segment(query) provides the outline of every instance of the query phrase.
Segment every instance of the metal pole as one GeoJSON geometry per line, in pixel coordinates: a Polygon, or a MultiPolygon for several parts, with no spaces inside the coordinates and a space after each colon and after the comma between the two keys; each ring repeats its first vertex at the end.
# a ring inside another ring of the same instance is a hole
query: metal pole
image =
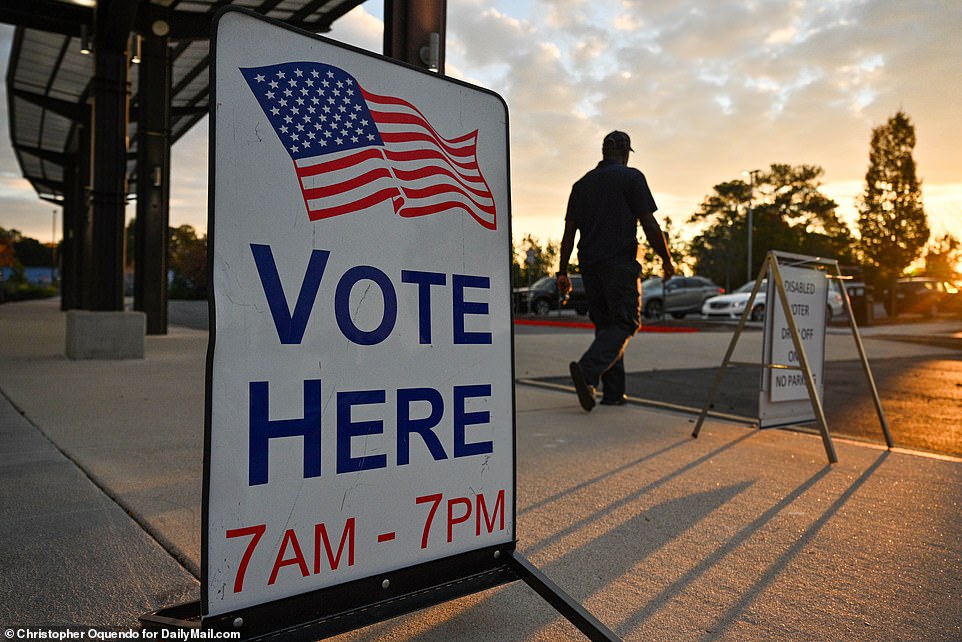
{"type": "Polygon", "coordinates": [[[120,0],[100,0],[96,3],[94,38],[94,75],[91,83],[93,102],[92,124],[91,235],[90,239],[92,252],[90,259],[91,287],[89,309],[93,311],[124,311],[123,253],[127,183],[126,178],[129,85],[128,76],[128,49],[130,28],[133,24],[138,4],[120,0]]]}
{"type": "Polygon", "coordinates": [[[754,179],[759,170],[749,170],[747,173],[750,179],[750,192],[747,213],[747,258],[746,281],[750,279],[752,274],[753,252],[753,209],[754,179]]]}
{"type": "Polygon", "coordinates": [[[747,232],[748,236],[747,241],[747,257],[746,280],[750,278],[752,265],[752,238],[753,222],[752,199],[751,195],[750,195],[747,218],[747,232]]]}
{"type": "Polygon", "coordinates": [[[384,55],[424,68],[444,74],[445,64],[446,18],[447,0],[384,0],[384,30],[383,47],[384,55]]]}
{"type": "Polygon", "coordinates": [[[164,335],[168,329],[167,277],[168,265],[168,240],[170,181],[170,114],[171,68],[167,37],[158,36],[151,31],[140,39],[142,57],[139,65],[138,102],[137,207],[134,240],[134,309],[146,312],[146,331],[148,335],[164,335]]]}
{"type": "Polygon", "coordinates": [[[56,286],[56,242],[55,238],[56,234],[56,210],[52,210],[51,247],[51,285],[56,286]]]}
{"type": "Polygon", "coordinates": [[[621,642],[621,638],[601,622],[581,605],[563,591],[530,562],[516,551],[510,551],[508,555],[508,562],[513,571],[555,609],[582,632],[591,642],[621,642]]]}

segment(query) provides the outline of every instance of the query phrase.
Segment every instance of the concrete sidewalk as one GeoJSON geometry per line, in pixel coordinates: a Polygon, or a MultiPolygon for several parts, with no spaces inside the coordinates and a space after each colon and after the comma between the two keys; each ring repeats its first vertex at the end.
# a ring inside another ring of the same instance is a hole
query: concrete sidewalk
{"type": "MultiPolygon", "coordinates": [[[[840,463],[829,467],[819,438],[789,431],[756,431],[734,423],[709,421],[698,440],[690,439],[693,417],[637,406],[601,407],[585,415],[571,393],[517,386],[518,549],[625,640],[959,640],[962,636],[962,461],[883,449],[836,439],[840,463]]],[[[198,597],[202,465],[206,332],[173,327],[167,336],[147,338],[145,361],[73,362],[64,358],[64,317],[54,300],[0,305],[0,476],[0,626],[7,627],[60,624],[130,626],[142,612],[198,597]]],[[[575,640],[581,636],[524,584],[514,583],[338,637],[344,640],[575,640]]],[[[538,350],[574,354],[582,337],[517,336],[518,377],[560,373],[538,350]]],[[[725,342],[707,335],[680,338],[672,368],[719,360],[725,342]]],[[[895,344],[894,351],[930,349],[910,344],[895,344]]]]}

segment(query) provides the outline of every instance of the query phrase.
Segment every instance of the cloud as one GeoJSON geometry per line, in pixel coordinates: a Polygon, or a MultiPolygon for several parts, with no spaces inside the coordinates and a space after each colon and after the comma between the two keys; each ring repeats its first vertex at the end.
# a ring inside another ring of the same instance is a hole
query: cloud
{"type": "Polygon", "coordinates": [[[323,35],[339,41],[371,51],[381,53],[383,46],[383,22],[368,11],[364,5],[360,5],[349,12],[333,23],[331,31],[323,35]]]}
{"type": "Polygon", "coordinates": [[[449,40],[458,42],[456,61],[505,97],[511,112],[513,168],[516,214],[560,218],[570,183],[597,160],[600,136],[612,127],[630,131],[638,153],[632,158],[674,209],[690,198],[691,208],[719,182],[740,176],[741,169],[767,166],[774,162],[819,164],[826,169],[826,181],[841,183],[863,180],[871,131],[901,107],[912,117],[918,137],[916,157],[922,178],[948,185],[962,182],[955,159],[962,142],[962,127],[955,113],[962,99],[962,39],[958,39],[962,17],[954,0],[925,0],[909,3],[886,0],[790,0],[759,2],[720,0],[709,5],[687,2],[566,2],[540,2],[529,21],[474,7],[449,6],[449,40]]]}
{"type": "MultiPolygon", "coordinates": [[[[918,141],[915,155],[930,217],[962,236],[962,205],[962,177],[957,157],[962,144],[962,123],[957,115],[962,99],[962,15],[957,0],[720,0],[714,2],[631,0],[462,0],[448,3],[447,74],[494,90],[503,96],[510,109],[512,196],[516,233],[531,229],[542,236],[558,237],[570,185],[600,159],[600,138],[614,127],[631,133],[636,153],[630,162],[646,173],[664,214],[680,223],[719,182],[740,177],[743,169],[768,167],[773,162],[818,164],[824,168],[826,185],[838,185],[839,205],[851,209],[852,187],[863,182],[871,130],[902,108],[914,122],[918,141]]],[[[206,220],[206,120],[173,148],[172,221],[206,220]]],[[[31,192],[14,196],[19,168],[6,154],[0,154],[0,225],[35,219],[48,231],[50,207],[31,192]]],[[[383,25],[363,4],[338,21],[328,36],[373,51],[380,51],[383,25]]],[[[0,27],[0,56],[8,46],[12,30],[0,27]]]]}

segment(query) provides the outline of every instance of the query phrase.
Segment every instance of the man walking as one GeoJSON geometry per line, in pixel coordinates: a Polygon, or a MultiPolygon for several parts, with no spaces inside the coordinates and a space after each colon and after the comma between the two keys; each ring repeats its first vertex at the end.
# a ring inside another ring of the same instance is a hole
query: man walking
{"type": "Polygon", "coordinates": [[[641,320],[637,227],[640,221],[649,244],[662,260],[665,281],[675,273],[665,237],[653,214],[657,209],[643,173],[627,166],[629,152],[633,151],[628,134],[614,130],[603,139],[602,161],[573,185],[569,198],[560,250],[560,270],[557,275],[558,290],[564,295],[572,289],[567,270],[569,258],[574,248],[575,234],[579,231],[578,258],[588,303],[589,315],[595,326],[595,339],[579,360],[570,364],[570,372],[581,406],[588,412],[595,406],[595,390],[600,382],[602,389],[602,405],[620,405],[625,403],[625,372],[622,355],[630,339],[637,331],[641,320]]]}

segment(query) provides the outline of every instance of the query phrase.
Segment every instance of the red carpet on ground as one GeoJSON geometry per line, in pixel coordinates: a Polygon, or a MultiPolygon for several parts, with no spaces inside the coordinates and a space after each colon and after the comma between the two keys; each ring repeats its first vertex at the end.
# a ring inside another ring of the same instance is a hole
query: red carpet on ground
{"type": "MultiPolygon", "coordinates": [[[[588,329],[594,329],[594,324],[589,321],[568,321],[536,319],[514,319],[514,325],[575,328],[588,329]]],[[[696,328],[668,326],[643,326],[638,331],[643,332],[684,333],[692,333],[700,331],[696,328]]]]}

